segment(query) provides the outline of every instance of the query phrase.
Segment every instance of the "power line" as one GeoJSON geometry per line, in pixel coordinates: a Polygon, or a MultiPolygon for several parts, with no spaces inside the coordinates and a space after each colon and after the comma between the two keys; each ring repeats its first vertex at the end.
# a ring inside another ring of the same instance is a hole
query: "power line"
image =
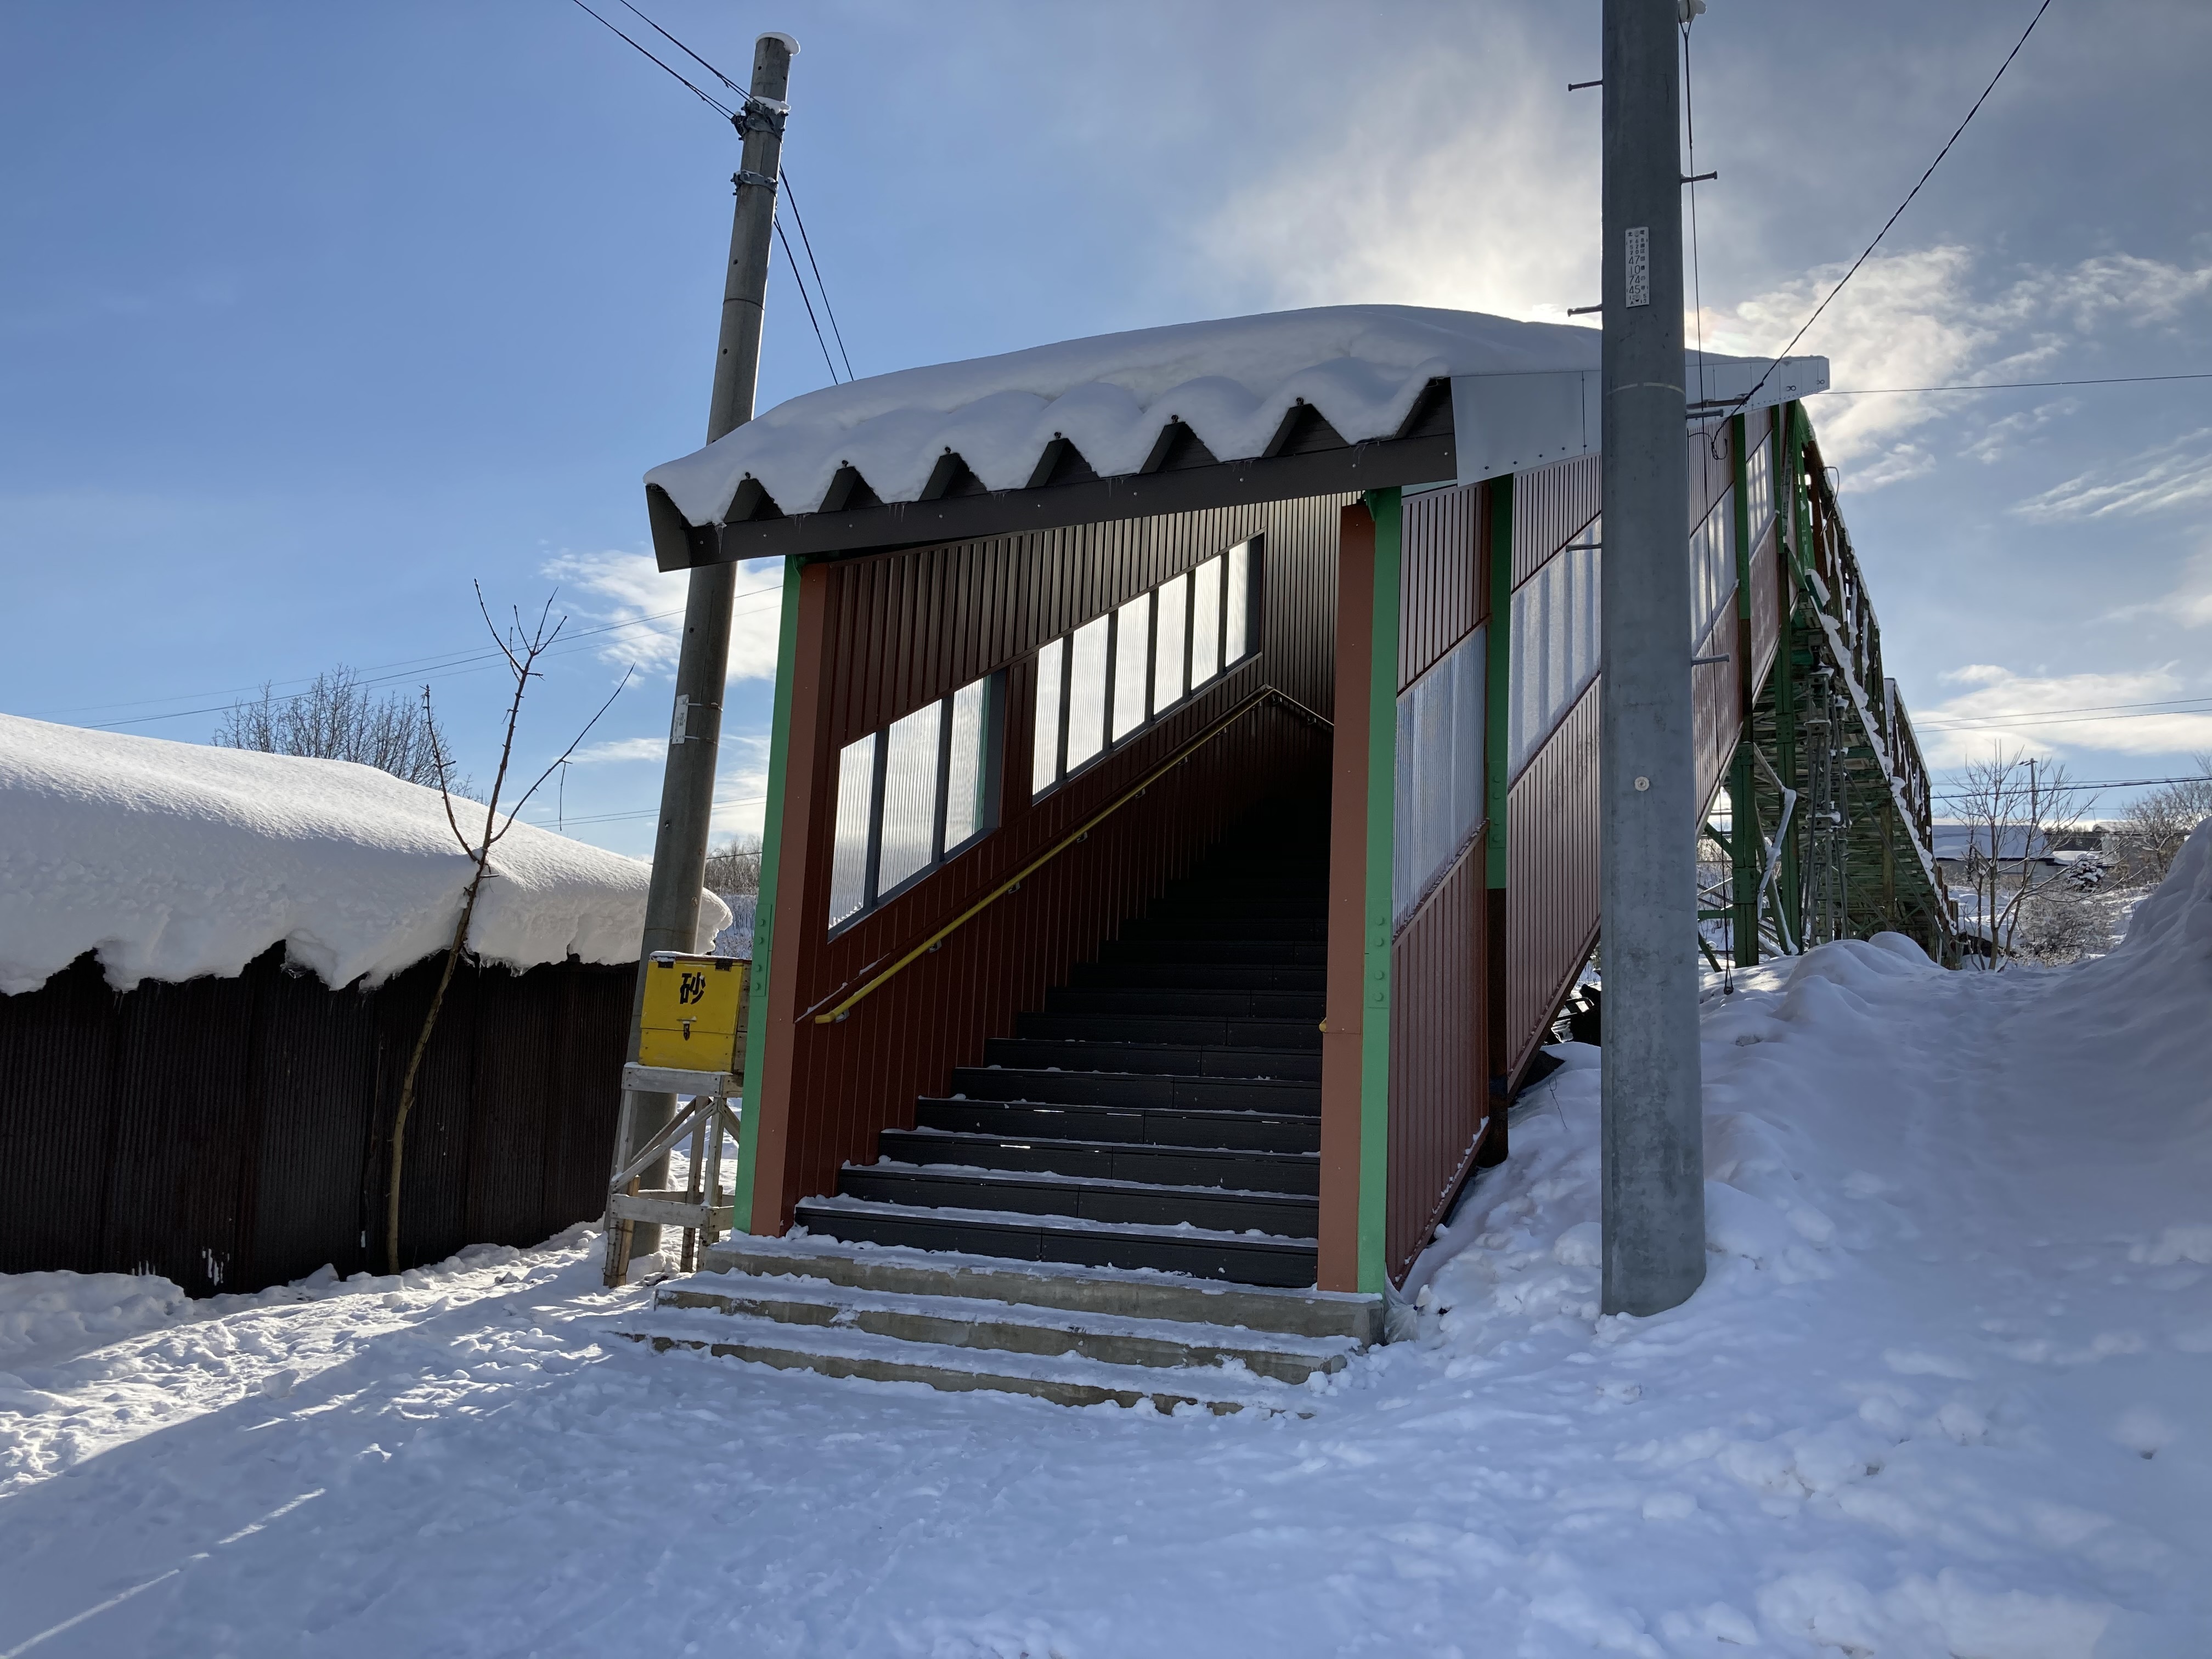
{"type": "Polygon", "coordinates": [[[2176,709],[2190,712],[2184,705],[2197,705],[2212,700],[2203,696],[2182,698],[2098,705],[2064,706],[2057,708],[2027,709],[1931,718],[1924,721],[1914,720],[1915,729],[1934,729],[1960,725],[1998,722],[2015,719],[2039,719],[2056,716],[2099,714],[2110,710],[2136,709],[2147,710],[2176,709]]]}
{"type": "Polygon", "coordinates": [[[1776,356],[1741,404],[1747,408],[1781,362],[1786,359],[1818,319],[1866,262],[1953,148],[2024,46],[2052,1],[2043,0],[2020,38],[1953,134],[1879,232],[1781,352],[1776,356]]]}
{"type": "Polygon", "coordinates": [[[2038,389],[2212,380],[2212,371],[2164,374],[2154,374],[2011,382],[1975,383],[1906,387],[1834,389],[1819,395],[1845,396],[1982,392],[2005,389],[2038,389]]]}
{"type": "Polygon", "coordinates": [[[815,333],[833,385],[839,384],[838,374],[810,298],[788,244],[787,237],[780,221],[774,223],[778,240],[781,246],[815,333]]]}
{"type": "MultiPolygon", "coordinates": [[[[492,650],[442,659],[417,659],[441,665],[421,673],[393,672],[367,675],[356,683],[367,688],[400,681],[434,680],[483,672],[501,660],[501,653],[492,650]]],[[[605,633],[642,625],[682,614],[679,609],[565,635],[562,647],[545,654],[556,658],[592,648],[582,642],[605,633]]],[[[94,724],[88,729],[108,730],[206,714],[228,713],[234,703],[182,709],[94,724]]],[[[738,599],[779,594],[780,583],[738,592],[738,599]]],[[[295,703],[304,692],[278,700],[295,703]]],[[[759,609],[757,605],[733,606],[733,610],[759,609]]],[[[240,688],[248,691],[259,688],[240,688]]]]}
{"type": "Polygon", "coordinates": [[[574,0],[574,3],[690,91],[703,102],[727,119],[737,120],[736,112],[702,89],[685,76],[581,0],[574,0]]]}
{"type": "Polygon", "coordinates": [[[629,0],[621,0],[626,8],[685,55],[705,69],[727,88],[750,100],[749,89],[741,86],[653,20],[629,0]]]}
{"type": "Polygon", "coordinates": [[[816,287],[822,298],[824,313],[828,317],[841,354],[844,360],[847,380],[856,378],[822,276],[792,184],[791,176],[787,167],[781,172],[781,179],[785,199],[790,203],[794,221],[800,231],[803,245],[808,252],[810,267],[813,270],[816,287]]]}

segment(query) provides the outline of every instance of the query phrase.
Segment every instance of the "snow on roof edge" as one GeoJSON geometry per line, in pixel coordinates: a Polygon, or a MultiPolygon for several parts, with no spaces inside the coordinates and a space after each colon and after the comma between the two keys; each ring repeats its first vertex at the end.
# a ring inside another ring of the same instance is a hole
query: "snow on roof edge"
{"type": "MultiPolygon", "coordinates": [[[[1437,308],[1374,305],[1320,307],[1136,330],[874,376],[789,398],[707,447],[646,473],[693,526],[722,522],[746,480],[756,482],[787,515],[817,511],[842,468],[852,466],[885,504],[920,501],[942,458],[955,453],[990,491],[1029,486],[1048,444],[1065,437],[1101,477],[1141,471],[1164,428],[1179,421],[1220,461],[1258,457],[1297,404],[1311,405],[1347,443],[1395,436],[1431,381],[1459,376],[1592,372],[1599,368],[1602,335],[1595,329],[1437,308]]],[[[1705,354],[1708,364],[1762,362],[1705,354]]]]}
{"type": "MultiPolygon", "coordinates": [[[[363,765],[263,754],[0,717],[0,995],[33,991],[89,950],[97,952],[111,986],[236,974],[276,944],[333,988],[386,979],[448,945],[471,866],[455,840],[437,793],[363,765]]],[[[576,957],[591,963],[635,962],[641,945],[649,865],[518,822],[499,843],[471,927],[470,948],[482,958],[520,969],[576,957]]],[[[698,948],[730,919],[720,898],[702,893],[698,948]]]]}

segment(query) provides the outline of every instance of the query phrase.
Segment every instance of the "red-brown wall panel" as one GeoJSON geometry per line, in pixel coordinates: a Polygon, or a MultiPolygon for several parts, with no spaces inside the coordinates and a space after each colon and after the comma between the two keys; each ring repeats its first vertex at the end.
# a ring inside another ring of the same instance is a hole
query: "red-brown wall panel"
{"type": "Polygon", "coordinates": [[[1488,495],[1484,485],[1470,485],[1410,495],[1403,501],[1398,688],[1402,691],[1487,617],[1487,585],[1481,568],[1480,529],[1488,495]]]}
{"type": "Polygon", "coordinates": [[[1512,584],[1516,587],[1534,574],[1553,554],[1579,533],[1601,510],[1601,457],[1593,454],[1515,476],[1513,483],[1512,584]]]}
{"type": "Polygon", "coordinates": [[[1538,1043],[1596,937],[1599,913],[1599,741],[1602,679],[1592,684],[1512,786],[1509,799],[1507,855],[1509,871],[1507,1024],[1507,1073],[1516,1075],[1538,1043]]]}
{"type": "Polygon", "coordinates": [[[1386,1255],[1389,1275],[1399,1280],[1427,1242],[1475,1158],[1488,1107],[1489,1060],[1486,1039],[1485,838],[1479,836],[1395,937],[1392,948],[1393,985],[1386,1255]]]}

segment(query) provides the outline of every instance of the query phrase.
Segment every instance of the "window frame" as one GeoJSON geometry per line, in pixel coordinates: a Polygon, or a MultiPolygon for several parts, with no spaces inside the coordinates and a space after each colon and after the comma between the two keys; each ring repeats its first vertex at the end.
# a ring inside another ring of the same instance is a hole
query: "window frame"
{"type": "MultiPolygon", "coordinates": [[[[862,741],[872,741],[866,838],[860,904],[850,913],[829,923],[828,933],[834,938],[930,877],[1000,827],[1004,774],[1003,761],[1006,670],[1002,668],[979,678],[984,688],[978,734],[979,791],[982,798],[975,829],[959,843],[946,845],[956,698],[978,681],[970,681],[933,701],[939,713],[929,859],[890,888],[879,887],[890,728],[933,705],[927,702],[839,748],[840,777],[833,779],[832,799],[842,786],[842,760],[846,751],[862,741]]],[[[836,866],[836,813],[830,814],[831,867],[836,866]]]]}
{"type": "Polygon", "coordinates": [[[1265,537],[1257,533],[1221,548],[1194,565],[1044,641],[1031,654],[1035,661],[1057,648],[1056,731],[1031,733],[1031,800],[1042,799],[1146,736],[1164,717],[1184,707],[1265,651],[1265,537]],[[1071,769],[1068,761],[1075,635],[1103,619],[1109,625],[1102,705],[1102,747],[1071,769]],[[1114,734],[1115,702],[1123,669],[1121,634],[1124,611],[1139,599],[1146,600],[1142,667],[1144,713],[1138,723],[1117,738],[1114,734]],[[1183,584],[1181,692],[1171,702],[1158,704],[1160,593],[1177,583],[1183,584]],[[1215,669],[1205,683],[1192,684],[1196,613],[1196,571],[1218,561],[1222,600],[1215,605],[1215,669]],[[1231,608],[1226,599],[1231,556],[1241,550],[1245,556],[1243,653],[1232,660],[1224,660],[1231,608]],[[1036,784],[1036,756],[1048,742],[1054,759],[1053,776],[1042,785],[1036,784]]]}

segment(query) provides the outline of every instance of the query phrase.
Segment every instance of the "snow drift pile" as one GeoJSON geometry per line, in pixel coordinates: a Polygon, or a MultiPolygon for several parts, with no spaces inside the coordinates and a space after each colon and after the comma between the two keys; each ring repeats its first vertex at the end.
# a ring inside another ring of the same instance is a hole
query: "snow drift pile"
{"type": "MultiPolygon", "coordinates": [[[[363,765],[197,745],[0,716],[0,995],[32,991],[88,950],[97,951],[110,984],[126,991],[142,980],[234,975],[275,944],[331,987],[383,980],[447,945],[471,870],[437,793],[363,765]]],[[[593,963],[635,960],[640,946],[649,865],[519,823],[500,842],[471,927],[470,946],[482,958],[520,969],[574,957],[593,963]]],[[[731,917],[719,898],[702,893],[698,939],[702,946],[731,917]]],[[[484,808],[456,801],[465,830],[484,808]]]]}

